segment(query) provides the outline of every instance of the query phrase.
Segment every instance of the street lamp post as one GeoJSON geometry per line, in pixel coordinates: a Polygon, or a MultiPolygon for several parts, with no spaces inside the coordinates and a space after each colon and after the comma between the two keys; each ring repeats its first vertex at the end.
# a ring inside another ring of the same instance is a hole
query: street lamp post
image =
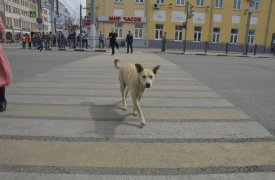
{"type": "Polygon", "coordinates": [[[95,0],[90,0],[90,9],[91,21],[89,39],[91,40],[89,44],[91,45],[91,48],[95,48],[96,46],[96,41],[95,36],[96,38],[96,33],[95,20],[96,22],[95,13],[95,0]]]}

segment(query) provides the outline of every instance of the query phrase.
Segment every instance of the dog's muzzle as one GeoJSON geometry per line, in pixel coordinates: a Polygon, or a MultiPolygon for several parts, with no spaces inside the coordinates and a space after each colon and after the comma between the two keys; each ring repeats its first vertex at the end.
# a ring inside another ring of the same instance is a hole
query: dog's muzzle
{"type": "Polygon", "coordinates": [[[150,83],[146,83],[145,86],[146,88],[150,88],[151,86],[151,84],[150,83]]]}

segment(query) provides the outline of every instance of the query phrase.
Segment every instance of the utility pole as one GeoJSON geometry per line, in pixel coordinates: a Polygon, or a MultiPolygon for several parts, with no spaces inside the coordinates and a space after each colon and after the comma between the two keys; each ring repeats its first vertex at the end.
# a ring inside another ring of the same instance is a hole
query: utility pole
{"type": "Polygon", "coordinates": [[[80,35],[82,32],[82,4],[80,4],[80,35]]]}
{"type": "Polygon", "coordinates": [[[248,54],[248,50],[249,42],[248,43],[249,29],[250,25],[251,15],[253,11],[253,0],[250,0],[248,12],[246,27],[245,36],[245,50],[243,54],[243,55],[247,55],[248,54]]]}
{"type": "Polygon", "coordinates": [[[185,9],[186,15],[186,19],[184,23],[183,22],[183,26],[185,29],[185,38],[183,44],[183,52],[187,51],[186,50],[187,32],[188,26],[188,19],[192,18],[194,14],[193,15],[194,11],[193,8],[195,7],[190,4],[189,6],[189,1],[186,1],[186,5],[185,9]]]}
{"type": "Polygon", "coordinates": [[[43,26],[42,25],[43,21],[42,17],[42,13],[41,0],[37,0],[37,4],[38,14],[37,22],[38,26],[38,31],[43,31],[43,26]]]}
{"type": "Polygon", "coordinates": [[[90,13],[91,17],[90,17],[91,19],[90,32],[89,36],[91,48],[95,48],[96,46],[96,33],[95,20],[96,22],[95,13],[95,0],[90,0],[90,13]]]}
{"type": "Polygon", "coordinates": [[[56,2],[56,15],[54,19],[55,21],[55,34],[57,31],[57,18],[59,18],[59,4],[58,0],[54,1],[56,2]]]}

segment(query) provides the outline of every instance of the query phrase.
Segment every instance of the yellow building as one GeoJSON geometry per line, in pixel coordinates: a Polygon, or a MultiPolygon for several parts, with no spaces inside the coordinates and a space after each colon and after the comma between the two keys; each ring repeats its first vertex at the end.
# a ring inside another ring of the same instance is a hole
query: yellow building
{"type": "MultiPolygon", "coordinates": [[[[188,2],[185,0],[101,0],[95,0],[97,36],[101,30],[106,37],[113,27],[119,36],[118,39],[124,39],[129,30],[133,33],[135,40],[140,46],[153,45],[161,39],[164,32],[167,32],[167,39],[174,41],[183,41],[185,38],[185,32],[184,23],[186,20],[186,6],[189,2],[189,11],[191,5],[194,6],[193,17],[188,19],[187,32],[187,41],[199,42],[206,41],[216,43],[245,44],[246,26],[249,12],[251,12],[250,24],[248,34],[248,43],[254,44],[270,46],[272,41],[272,36],[275,40],[275,22],[275,6],[274,0],[253,0],[253,8],[249,8],[250,0],[189,0],[188,2]]],[[[90,5],[90,0],[87,0],[88,10],[90,5]]],[[[89,9],[86,14],[89,16],[89,9]]]]}

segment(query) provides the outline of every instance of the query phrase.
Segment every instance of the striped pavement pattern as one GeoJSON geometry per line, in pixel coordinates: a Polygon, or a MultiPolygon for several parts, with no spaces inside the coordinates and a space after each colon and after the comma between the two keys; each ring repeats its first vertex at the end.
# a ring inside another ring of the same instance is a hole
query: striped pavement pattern
{"type": "MultiPolygon", "coordinates": [[[[122,105],[119,88],[118,73],[113,64],[113,57],[108,54],[104,54],[89,58],[79,60],[15,84],[7,90],[8,110],[0,114],[0,179],[11,180],[17,178],[21,180],[34,179],[145,179],[266,179],[274,179],[275,173],[275,144],[274,137],[263,127],[237,108],[227,100],[174,64],[154,54],[137,52],[133,55],[117,54],[122,63],[140,63],[145,67],[152,67],[159,63],[161,67],[152,88],[145,92],[144,96],[141,100],[141,106],[148,124],[143,128],[138,127],[138,118],[132,115],[130,107],[127,113],[119,109],[122,105]]],[[[129,106],[133,105],[129,96],[129,106]]]]}

